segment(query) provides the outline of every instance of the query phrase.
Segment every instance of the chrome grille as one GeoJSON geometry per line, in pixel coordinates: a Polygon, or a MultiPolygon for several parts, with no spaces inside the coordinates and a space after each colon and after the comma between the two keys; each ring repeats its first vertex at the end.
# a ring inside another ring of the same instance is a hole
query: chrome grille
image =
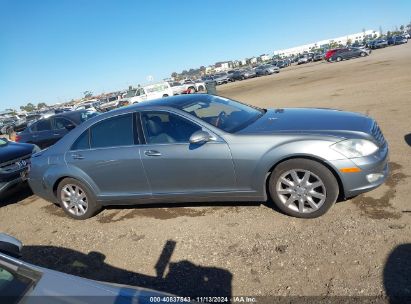
{"type": "Polygon", "coordinates": [[[371,130],[371,134],[375,139],[379,145],[380,146],[384,146],[385,144],[385,139],[377,123],[375,121],[374,123],[371,130]]]}
{"type": "Polygon", "coordinates": [[[11,172],[19,170],[27,166],[30,162],[31,154],[30,154],[22,157],[11,160],[0,164],[0,170],[6,171],[7,172],[11,172]],[[27,164],[25,165],[24,166],[24,161],[27,164]]]}

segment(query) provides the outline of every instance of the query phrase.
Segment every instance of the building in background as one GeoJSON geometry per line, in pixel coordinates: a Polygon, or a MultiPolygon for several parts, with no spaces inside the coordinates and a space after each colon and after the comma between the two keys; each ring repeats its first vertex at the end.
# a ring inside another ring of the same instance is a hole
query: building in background
{"type": "Polygon", "coordinates": [[[353,43],[356,42],[361,42],[365,39],[369,39],[378,37],[382,34],[378,31],[372,30],[366,30],[366,31],[335,38],[323,40],[317,42],[295,47],[291,48],[274,51],[274,55],[278,55],[284,57],[296,55],[301,54],[305,52],[309,52],[315,49],[326,47],[331,44],[335,43],[339,45],[345,45],[349,42],[353,43]]]}

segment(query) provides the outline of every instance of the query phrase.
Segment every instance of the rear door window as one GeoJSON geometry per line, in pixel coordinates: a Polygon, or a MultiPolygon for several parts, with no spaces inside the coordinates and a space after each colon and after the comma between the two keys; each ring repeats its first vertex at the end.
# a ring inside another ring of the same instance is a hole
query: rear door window
{"type": "Polygon", "coordinates": [[[108,147],[125,146],[134,145],[133,114],[127,114],[108,118],[96,124],[90,128],[90,144],[91,148],[99,148],[108,147]]]}
{"type": "Polygon", "coordinates": [[[52,127],[51,128],[51,123],[50,119],[42,119],[44,120],[40,120],[32,125],[31,128],[31,130],[35,132],[50,131],[52,127]]]}
{"type": "Polygon", "coordinates": [[[71,121],[65,118],[61,117],[56,117],[54,120],[54,129],[58,130],[62,129],[66,129],[68,127],[72,125],[74,125],[71,121]]]}

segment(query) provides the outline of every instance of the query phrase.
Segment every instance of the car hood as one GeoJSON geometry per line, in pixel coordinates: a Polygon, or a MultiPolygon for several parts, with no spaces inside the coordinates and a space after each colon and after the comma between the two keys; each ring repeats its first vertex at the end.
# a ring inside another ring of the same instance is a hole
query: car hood
{"type": "Polygon", "coordinates": [[[364,133],[369,134],[374,122],[373,119],[363,115],[355,113],[329,109],[309,108],[287,108],[283,109],[270,109],[259,119],[250,125],[238,132],[238,134],[260,134],[283,133],[299,133],[335,136],[342,137],[349,136],[346,134],[355,134],[364,133]]]}
{"type": "Polygon", "coordinates": [[[19,143],[8,141],[7,145],[1,146],[0,147],[0,163],[2,163],[22,157],[32,153],[33,151],[34,145],[31,144],[19,143]]]}

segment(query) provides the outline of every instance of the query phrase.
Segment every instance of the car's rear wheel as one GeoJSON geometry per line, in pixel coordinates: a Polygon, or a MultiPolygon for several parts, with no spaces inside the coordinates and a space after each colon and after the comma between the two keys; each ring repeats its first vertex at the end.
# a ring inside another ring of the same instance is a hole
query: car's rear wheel
{"type": "Polygon", "coordinates": [[[198,88],[198,91],[204,91],[204,87],[200,85],[198,88]]]}
{"type": "Polygon", "coordinates": [[[98,204],[95,199],[88,187],[82,183],[75,179],[71,178],[64,178],[59,184],[57,190],[57,197],[60,205],[66,214],[75,219],[79,219],[80,220],[89,218],[93,216],[101,209],[101,205],[98,204]]]}
{"type": "Polygon", "coordinates": [[[365,52],[361,52],[360,55],[361,57],[365,57],[367,54],[365,52]]]}
{"type": "Polygon", "coordinates": [[[164,98],[170,96],[168,94],[164,94],[162,97],[164,98]]]}
{"type": "Polygon", "coordinates": [[[333,174],[328,168],[316,161],[305,159],[292,159],[283,162],[276,166],[271,175],[269,181],[269,190],[271,197],[275,204],[280,210],[289,215],[301,218],[314,218],[322,215],[327,212],[336,201],[338,196],[339,190],[337,181],[333,174]]]}
{"type": "Polygon", "coordinates": [[[337,58],[336,56],[336,61],[338,62],[342,61],[342,57],[338,56],[337,58]]]}

